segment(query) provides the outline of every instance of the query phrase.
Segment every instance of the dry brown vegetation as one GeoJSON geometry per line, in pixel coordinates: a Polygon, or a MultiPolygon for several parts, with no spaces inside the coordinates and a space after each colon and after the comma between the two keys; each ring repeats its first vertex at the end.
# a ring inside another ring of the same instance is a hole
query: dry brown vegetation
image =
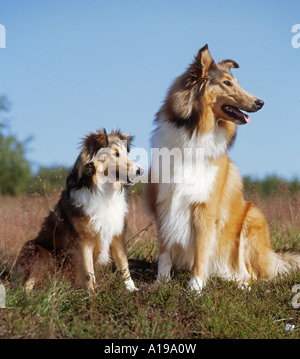
{"type": "MultiPolygon", "coordinates": [[[[24,242],[35,237],[37,234],[45,217],[59,199],[60,193],[55,191],[50,195],[41,195],[35,194],[30,196],[26,195],[16,198],[7,196],[0,198],[0,254],[10,257],[15,255],[24,242]]],[[[273,243],[277,250],[278,240],[286,248],[290,245],[295,245],[296,239],[299,239],[300,227],[300,191],[294,192],[289,191],[286,185],[282,184],[274,194],[267,196],[260,196],[254,188],[250,189],[246,195],[246,199],[254,202],[262,209],[266,216],[269,224],[273,243]]],[[[154,225],[148,226],[154,218],[148,213],[142,197],[142,196],[129,196],[129,213],[127,217],[127,239],[129,248],[138,242],[155,241],[156,234],[154,225]]]]}
{"type": "MultiPolygon", "coordinates": [[[[299,310],[292,307],[291,301],[295,293],[290,292],[293,285],[300,283],[300,271],[271,282],[259,281],[253,285],[250,293],[238,289],[235,283],[222,281],[217,278],[211,278],[200,297],[195,297],[188,289],[189,272],[173,273],[171,282],[162,286],[153,286],[156,274],[156,263],[158,255],[155,226],[151,223],[153,218],[147,213],[141,196],[131,195],[129,199],[130,209],[127,220],[128,224],[126,237],[130,266],[133,278],[140,291],[136,293],[126,293],[119,274],[110,267],[98,268],[97,287],[93,294],[73,288],[59,277],[52,277],[42,286],[27,294],[22,287],[5,282],[8,308],[0,310],[0,338],[171,338],[299,338],[300,328],[299,310]],[[295,324],[295,328],[292,332],[284,331],[287,323],[295,324]]],[[[34,195],[15,198],[7,197],[0,197],[0,275],[13,264],[18,251],[24,242],[35,237],[39,230],[44,218],[57,202],[60,194],[54,191],[51,195],[34,195]]],[[[253,188],[246,193],[247,200],[253,200],[265,213],[269,223],[273,246],[277,250],[281,248],[300,250],[300,191],[291,191],[283,184],[275,193],[263,197],[253,188]]]]}

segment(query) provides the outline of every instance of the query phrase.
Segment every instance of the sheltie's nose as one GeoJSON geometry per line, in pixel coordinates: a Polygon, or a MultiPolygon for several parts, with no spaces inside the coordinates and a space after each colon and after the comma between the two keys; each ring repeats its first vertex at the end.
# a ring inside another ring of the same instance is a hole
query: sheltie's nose
{"type": "Polygon", "coordinates": [[[256,102],[255,103],[258,109],[258,110],[262,108],[264,104],[264,101],[260,100],[262,99],[258,99],[254,101],[256,102]]]}
{"type": "Polygon", "coordinates": [[[136,175],[139,176],[143,175],[144,171],[141,167],[137,167],[139,168],[136,170],[136,175]]]}

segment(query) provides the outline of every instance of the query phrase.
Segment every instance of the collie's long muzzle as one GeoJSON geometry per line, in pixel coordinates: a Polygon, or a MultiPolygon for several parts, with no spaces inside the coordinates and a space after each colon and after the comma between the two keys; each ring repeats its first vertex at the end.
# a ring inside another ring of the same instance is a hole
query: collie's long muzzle
{"type": "MultiPolygon", "coordinates": [[[[229,105],[224,105],[222,108],[223,112],[227,114],[228,116],[232,117],[234,123],[238,125],[246,124],[247,123],[251,123],[249,115],[246,114],[239,109],[233,106],[229,105]]],[[[263,107],[264,103],[265,102],[260,99],[256,99],[252,107],[248,109],[245,109],[245,111],[250,112],[255,112],[259,110],[263,107]]]]}

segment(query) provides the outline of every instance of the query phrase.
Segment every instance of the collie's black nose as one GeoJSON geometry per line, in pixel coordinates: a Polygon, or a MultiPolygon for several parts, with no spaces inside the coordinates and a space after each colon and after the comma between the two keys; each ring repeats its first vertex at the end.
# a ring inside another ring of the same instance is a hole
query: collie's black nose
{"type": "Polygon", "coordinates": [[[257,99],[255,102],[255,103],[259,110],[260,109],[263,107],[264,103],[265,102],[260,99],[257,99]]]}

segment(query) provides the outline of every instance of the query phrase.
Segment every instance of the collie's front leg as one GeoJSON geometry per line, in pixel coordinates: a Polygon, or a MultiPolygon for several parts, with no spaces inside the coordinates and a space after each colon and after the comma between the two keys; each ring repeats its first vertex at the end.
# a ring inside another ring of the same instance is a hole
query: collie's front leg
{"type": "Polygon", "coordinates": [[[215,239],[215,224],[213,219],[214,217],[206,204],[196,204],[192,209],[193,240],[194,248],[194,261],[192,269],[192,276],[189,285],[192,290],[196,290],[200,294],[205,285],[207,278],[208,267],[209,259],[213,243],[215,239]]]}
{"type": "Polygon", "coordinates": [[[157,278],[157,282],[169,281],[170,279],[170,275],[172,264],[172,262],[170,252],[166,247],[165,245],[160,245],[159,251],[158,270],[157,278]]]}

